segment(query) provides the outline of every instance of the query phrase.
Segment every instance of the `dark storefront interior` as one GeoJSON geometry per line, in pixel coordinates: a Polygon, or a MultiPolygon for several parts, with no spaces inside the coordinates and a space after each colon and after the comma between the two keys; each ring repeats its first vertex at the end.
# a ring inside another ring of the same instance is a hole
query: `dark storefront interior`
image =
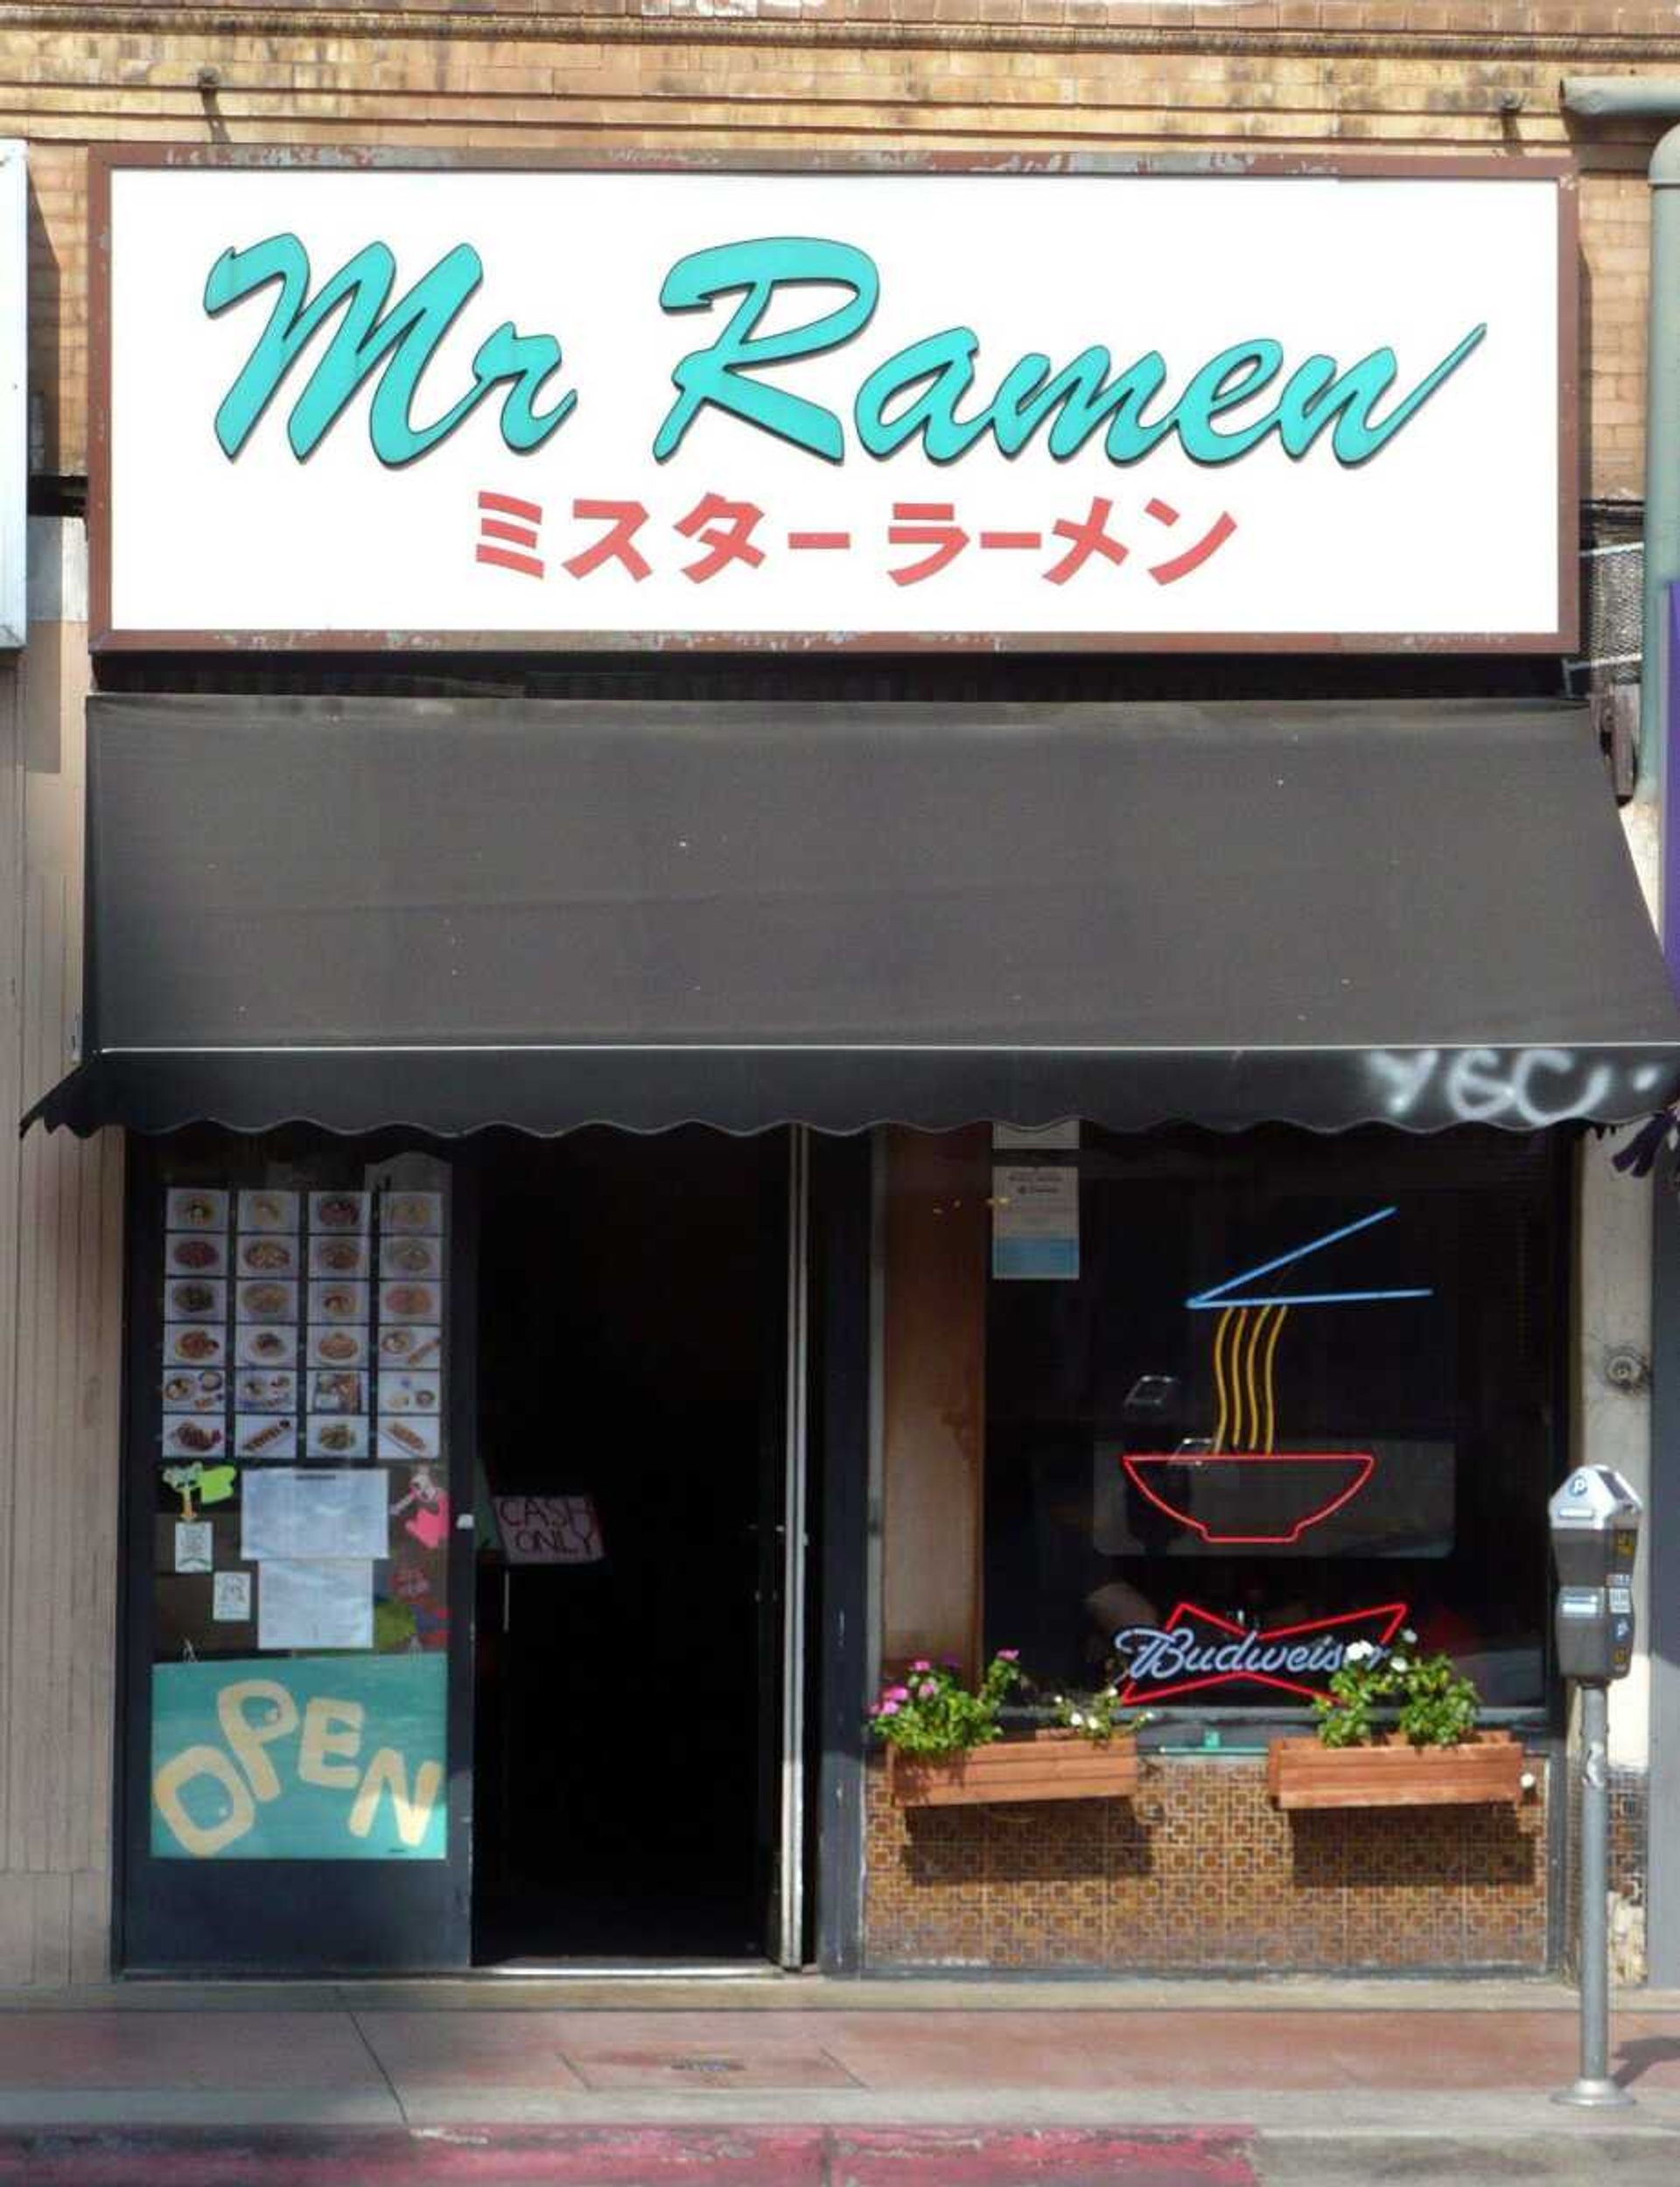
{"type": "Polygon", "coordinates": [[[779,1746],[777,1627],[786,1155],[781,1136],[745,1141],[691,1129],[647,1140],[593,1130],[556,1143],[503,1142],[484,1151],[480,1175],[480,1460],[489,1497],[588,1497],[599,1519],[599,1562],[514,1564],[483,1520],[479,1554],[475,1726],[475,1959],[486,1963],[578,1959],[736,1959],[766,1953],[779,1746]]]}

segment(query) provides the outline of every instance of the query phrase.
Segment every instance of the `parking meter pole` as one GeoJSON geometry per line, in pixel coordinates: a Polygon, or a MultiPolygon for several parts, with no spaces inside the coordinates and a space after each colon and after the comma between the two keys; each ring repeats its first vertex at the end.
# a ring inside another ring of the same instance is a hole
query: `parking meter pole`
{"type": "Polygon", "coordinates": [[[1587,2107],[1622,2107],[1633,2100],[1608,2075],[1608,1910],[1609,1869],[1608,1686],[1631,1671],[1634,1645],[1634,1577],[1642,1515],[1642,1501],[1624,1478],[1607,1465],[1578,1465],[1547,1504],[1551,1547],[1558,1579],[1554,1620],[1558,1669],[1579,1693],[1582,1755],[1579,1843],[1580,2073],[1554,2100],[1587,2107]]]}
{"type": "Polygon", "coordinates": [[[1567,2088],[1556,2092],[1554,2101],[1585,2107],[1627,2107],[1634,2100],[1609,2075],[1609,1977],[1608,1896],[1609,1882],[1608,1688],[1604,1682],[1580,1683],[1582,1758],[1579,1843],[1579,1944],[1580,2043],[1578,2078],[1567,2088]]]}

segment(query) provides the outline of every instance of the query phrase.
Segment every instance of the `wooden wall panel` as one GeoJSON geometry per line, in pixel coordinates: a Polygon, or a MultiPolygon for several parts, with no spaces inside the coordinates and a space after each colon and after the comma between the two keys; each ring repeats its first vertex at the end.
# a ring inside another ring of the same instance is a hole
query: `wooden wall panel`
{"type": "MultiPolygon", "coordinates": [[[[17,662],[0,656],[0,1119],[18,1115],[23,1109],[23,954],[24,884],[23,794],[22,680],[17,662]]],[[[20,1167],[14,1135],[0,1139],[0,1646],[10,1637],[12,1570],[24,1548],[17,1527],[17,1443],[15,1432],[18,1357],[18,1258],[20,1167]]],[[[11,1742],[0,1728],[0,1980],[7,1980],[18,1955],[18,1908],[6,1885],[11,1777],[11,1742]]],[[[10,1696],[5,1662],[0,1659],[0,1709],[8,1707],[10,1696]]]]}
{"type": "MultiPolygon", "coordinates": [[[[0,1983],[50,1986],[101,1979],[109,1964],[122,1265],[122,1144],[112,1134],[86,1143],[36,1130],[19,1142],[10,1121],[71,1064],[80,997],[83,775],[82,714],[88,675],[84,622],[36,622],[22,666],[0,669],[0,1983]]],[[[63,533],[52,523],[36,539],[52,556],[63,533]]]]}
{"type": "Polygon", "coordinates": [[[980,1561],[984,1421],[985,1308],[989,1244],[990,1131],[983,1125],[940,1137],[897,1129],[886,1133],[885,1307],[883,1418],[883,1660],[889,1665],[919,1655],[957,1657],[972,1667],[981,1645],[980,1561]]]}

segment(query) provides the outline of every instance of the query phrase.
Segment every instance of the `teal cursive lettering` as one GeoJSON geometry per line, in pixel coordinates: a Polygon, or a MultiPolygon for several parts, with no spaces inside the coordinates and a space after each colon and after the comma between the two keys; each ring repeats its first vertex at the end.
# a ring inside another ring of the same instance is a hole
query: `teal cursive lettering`
{"type": "Polygon", "coordinates": [[[1281,443],[1291,457],[1303,456],[1326,424],[1333,424],[1330,444],[1339,461],[1351,467],[1366,462],[1392,438],[1483,340],[1486,324],[1476,326],[1379,421],[1370,414],[1396,378],[1397,364],[1393,349],[1384,347],[1370,353],[1339,376],[1335,359],[1314,354],[1296,369],[1282,393],[1277,418],[1281,443]]]}
{"type": "Polygon", "coordinates": [[[878,295],[878,274],[865,253],[839,242],[776,236],[713,248],[688,255],[669,270],[661,291],[661,306],[672,312],[695,310],[738,291],[743,297],[724,330],[709,348],[692,352],[679,361],[672,375],[680,395],[658,430],[652,452],[662,463],[675,452],[699,411],[709,404],[835,463],[844,460],[844,443],[841,423],[826,406],[747,376],[774,365],[825,352],[855,337],[872,318],[878,295]],[[816,284],[850,289],[850,299],[815,319],[776,333],[754,334],[778,288],[816,284]]]}
{"type": "MultiPolygon", "coordinates": [[[[1480,343],[1487,329],[1477,326],[1379,417],[1377,407],[1390,396],[1400,370],[1392,347],[1376,347],[1343,369],[1334,357],[1315,353],[1292,369],[1268,408],[1250,408],[1277,383],[1286,362],[1281,343],[1267,336],[1235,340],[1192,372],[1174,400],[1162,353],[1152,348],[1118,368],[1109,347],[1094,344],[1058,370],[1046,354],[1027,352],[1005,371],[989,403],[959,414],[975,391],[981,338],[961,325],[925,336],[889,355],[862,381],[853,407],[853,425],[864,452],[883,460],[914,441],[934,464],[951,464],[989,435],[1004,456],[1018,456],[1042,430],[1053,459],[1070,459],[1101,430],[1108,461],[1121,467],[1139,462],[1173,434],[1189,459],[1205,466],[1233,463],[1274,434],[1288,456],[1299,459],[1325,434],[1336,462],[1349,467],[1367,462],[1396,437],[1480,343]]],[[[746,241],[696,252],[678,262],[667,277],[660,301],[668,311],[695,311],[732,293],[742,299],[712,346],[683,357],[672,375],[680,392],[654,444],[661,461],[674,453],[698,412],[708,404],[834,463],[845,459],[844,430],[832,409],[757,375],[840,346],[867,326],[878,299],[878,272],[863,251],[832,240],[783,237],[746,241]],[[770,335],[757,333],[780,288],[818,283],[850,289],[850,301],[820,317],[770,335]]]]}
{"type": "Polygon", "coordinates": [[[1112,418],[1104,438],[1105,453],[1116,464],[1136,461],[1150,452],[1172,425],[1171,409],[1156,420],[1141,415],[1166,382],[1166,365],[1158,352],[1151,351],[1130,365],[1116,380],[1110,380],[1113,360],[1105,346],[1092,346],[1053,376],[1050,358],[1038,352],[1024,356],[1005,376],[993,404],[993,428],[999,447],[1012,457],[1028,443],[1046,417],[1055,411],[1046,443],[1051,457],[1059,461],[1073,457],[1108,417],[1112,418]]]}
{"type": "Polygon", "coordinates": [[[919,435],[930,459],[940,465],[957,459],[988,429],[989,412],[962,421],[955,416],[957,403],[972,387],[979,338],[972,330],[959,326],[929,336],[892,356],[866,377],[855,401],[854,418],[860,441],[869,454],[881,459],[919,435]],[[887,405],[908,394],[914,398],[889,417],[887,405]]]}
{"type": "Polygon", "coordinates": [[[1215,430],[1214,418],[1250,399],[1274,379],[1283,361],[1282,346],[1274,340],[1258,339],[1233,345],[1217,354],[1191,378],[1172,415],[1182,446],[1193,460],[1205,464],[1231,461],[1256,445],[1278,422],[1274,410],[1228,432],[1215,430]]]}
{"type": "Polygon", "coordinates": [[[203,297],[206,312],[215,316],[266,285],[278,288],[266,326],[215,415],[215,432],[225,454],[236,459],[293,368],[335,314],[342,314],[289,414],[286,436],[300,461],[314,451],[369,376],[380,373],[369,407],[369,438],[379,461],[393,468],[409,464],[446,438],[496,387],[506,386],[500,427],[507,446],[522,454],[541,445],[575,407],[575,392],[562,392],[546,411],[536,409],[540,393],[563,361],[560,345],[551,335],[520,335],[509,322],[494,331],[476,352],[472,386],[430,424],[415,424],[420,382],[438,347],[483,280],[482,262],[470,245],[456,245],[393,305],[396,258],[382,242],[367,245],[311,295],[311,262],[298,237],[282,234],[241,250],[225,250],[211,268],[203,297]]]}
{"type": "MultiPolygon", "coordinates": [[[[1175,435],[1185,455],[1199,466],[1228,465],[1275,435],[1284,454],[1299,460],[1323,437],[1337,464],[1366,464],[1396,438],[1483,341],[1486,325],[1474,327],[1411,388],[1396,396],[1401,369],[1393,347],[1377,347],[1344,368],[1330,354],[1314,352],[1286,373],[1282,343],[1264,336],[1235,340],[1191,372],[1174,396],[1162,352],[1152,348],[1118,366],[1109,347],[1092,344],[1060,368],[1044,352],[1028,351],[1005,369],[989,401],[976,398],[982,340],[971,326],[950,326],[902,347],[865,375],[851,408],[851,425],[865,454],[884,460],[915,441],[934,464],[951,465],[989,436],[1003,456],[1015,458],[1042,432],[1050,458],[1063,463],[1099,434],[1110,464],[1135,465],[1175,435]]],[[[236,459],[290,377],[305,370],[285,424],[293,455],[307,459],[368,382],[368,437],[378,460],[392,468],[410,464],[442,443],[498,389],[501,442],[519,455],[539,449],[577,406],[576,392],[550,388],[564,360],[557,339],[500,324],[478,345],[467,389],[429,421],[416,417],[424,381],[440,347],[483,283],[483,261],[472,245],[458,243],[398,298],[395,255],[383,242],[369,242],[314,289],[308,252],[296,235],[282,234],[219,256],[206,277],[203,307],[214,317],[267,287],[276,291],[266,323],[215,413],[214,431],[227,456],[236,459]]],[[[769,236],[690,252],[668,270],[659,298],[667,312],[692,312],[738,298],[716,340],[681,358],[671,375],[677,392],[652,445],[657,461],[672,457],[708,407],[834,464],[846,459],[846,429],[837,411],[772,375],[854,340],[872,321],[880,293],[878,270],[863,249],[830,238],[769,236]],[[843,300],[766,332],[782,291],[839,290],[843,300]]]]}

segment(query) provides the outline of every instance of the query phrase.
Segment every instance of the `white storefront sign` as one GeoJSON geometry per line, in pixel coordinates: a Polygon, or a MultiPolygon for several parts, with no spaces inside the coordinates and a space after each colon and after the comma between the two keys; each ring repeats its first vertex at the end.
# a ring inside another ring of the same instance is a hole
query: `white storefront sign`
{"type": "Polygon", "coordinates": [[[163,165],[121,151],[98,163],[108,195],[108,417],[95,485],[98,640],[238,643],[304,633],[337,643],[636,644],[648,641],[1156,647],[1556,646],[1568,639],[1566,482],[1569,184],[1554,165],[1478,175],[1312,172],[474,170],[232,161],[163,165]]]}

